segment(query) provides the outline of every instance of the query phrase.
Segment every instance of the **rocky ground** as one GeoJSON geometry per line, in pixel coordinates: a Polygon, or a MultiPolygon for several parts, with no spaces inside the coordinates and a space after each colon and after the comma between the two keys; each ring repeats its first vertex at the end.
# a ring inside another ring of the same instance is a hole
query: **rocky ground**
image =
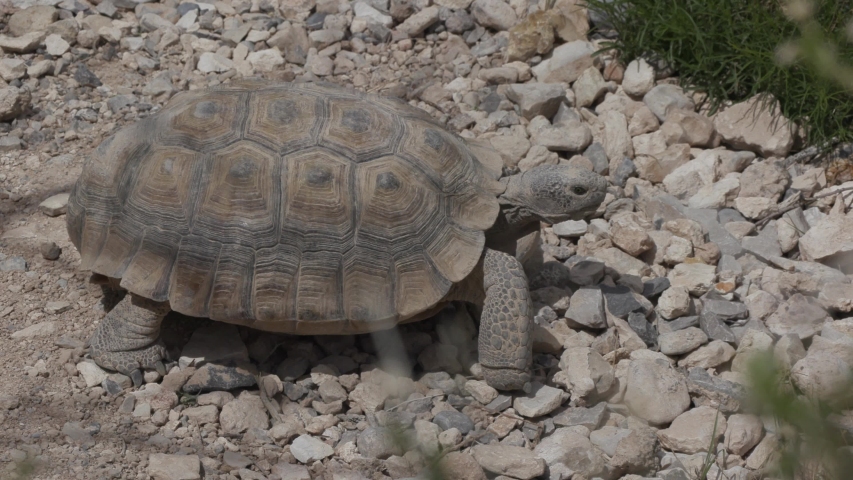
{"type": "Polygon", "coordinates": [[[131,0],[14,0],[2,4],[0,115],[0,327],[0,469],[2,478],[251,479],[397,479],[423,475],[439,451],[446,478],[693,479],[713,443],[717,456],[707,478],[753,479],[771,462],[781,435],[773,421],[745,412],[746,366],[757,352],[772,351],[799,390],[824,399],[844,390],[853,361],[853,257],[850,170],[843,161],[808,163],[812,155],[791,155],[802,147],[795,128],[771,112],[756,114],[753,101],[731,106],[710,118],[700,96],[685,94],[666,70],[639,60],[624,66],[606,56],[592,56],[601,40],[586,36],[592,18],[573,0],[556,0],[553,11],[526,0],[222,0],[215,3],[131,0]],[[137,390],[127,377],[103,371],[86,358],[84,343],[112,301],[78,269],[79,257],[67,238],[63,216],[68,192],[87,153],[116,128],[157,111],[176,92],[255,75],[283,80],[324,80],[405,99],[445,122],[450,130],[494,145],[508,169],[523,171],[539,164],[569,163],[607,175],[612,186],[595,219],[550,225],[521,243],[535,303],[536,384],[529,395],[505,396],[477,379],[476,323],[463,304],[399,331],[407,352],[395,362],[386,337],[286,337],[176,316],[166,319],[165,335],[174,359],[165,378],[151,371],[137,390]],[[394,375],[409,359],[415,367],[412,377],[394,375]]]}

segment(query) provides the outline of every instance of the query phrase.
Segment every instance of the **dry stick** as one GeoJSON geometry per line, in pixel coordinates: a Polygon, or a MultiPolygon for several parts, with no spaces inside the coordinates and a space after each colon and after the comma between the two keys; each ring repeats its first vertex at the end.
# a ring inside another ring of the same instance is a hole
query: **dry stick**
{"type": "Polygon", "coordinates": [[[846,197],[845,193],[853,191],[853,187],[843,187],[823,194],[817,195],[807,199],[802,199],[800,194],[790,197],[776,207],[774,212],[767,215],[756,222],[757,227],[761,228],[767,224],[771,220],[801,206],[800,203],[800,199],[804,203],[810,203],[816,200],[823,198],[839,195],[846,197]]]}
{"type": "Polygon", "coordinates": [[[798,192],[796,194],[791,196],[780,204],[774,207],[774,211],[764,216],[756,222],[757,227],[761,228],[767,224],[771,220],[789,211],[799,207],[802,200],[802,194],[798,192]]]}

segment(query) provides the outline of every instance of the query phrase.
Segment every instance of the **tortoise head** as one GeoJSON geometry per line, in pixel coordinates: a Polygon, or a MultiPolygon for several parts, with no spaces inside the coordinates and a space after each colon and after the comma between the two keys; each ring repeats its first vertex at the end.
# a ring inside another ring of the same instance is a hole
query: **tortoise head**
{"type": "Polygon", "coordinates": [[[508,222],[518,225],[538,221],[554,224],[571,219],[581,219],[594,212],[605,198],[607,183],[603,176],[583,169],[561,165],[542,165],[512,176],[506,179],[506,191],[498,198],[508,222]]]}

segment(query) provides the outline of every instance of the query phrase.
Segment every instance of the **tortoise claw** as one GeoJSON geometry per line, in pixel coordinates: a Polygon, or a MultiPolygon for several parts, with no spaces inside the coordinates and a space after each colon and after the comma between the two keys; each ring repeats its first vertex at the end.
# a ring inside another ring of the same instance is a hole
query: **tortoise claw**
{"type": "Polygon", "coordinates": [[[129,375],[135,387],[141,386],[144,380],[143,374],[140,368],[132,370],[129,375]]]}

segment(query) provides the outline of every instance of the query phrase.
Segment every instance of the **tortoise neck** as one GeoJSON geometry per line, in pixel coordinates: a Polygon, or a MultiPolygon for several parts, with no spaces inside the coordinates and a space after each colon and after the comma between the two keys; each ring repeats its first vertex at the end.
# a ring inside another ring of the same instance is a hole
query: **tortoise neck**
{"type": "Polygon", "coordinates": [[[499,214],[494,224],[486,233],[486,247],[514,255],[516,247],[517,240],[539,229],[540,226],[537,218],[527,212],[523,208],[511,206],[502,206],[499,214]]]}

